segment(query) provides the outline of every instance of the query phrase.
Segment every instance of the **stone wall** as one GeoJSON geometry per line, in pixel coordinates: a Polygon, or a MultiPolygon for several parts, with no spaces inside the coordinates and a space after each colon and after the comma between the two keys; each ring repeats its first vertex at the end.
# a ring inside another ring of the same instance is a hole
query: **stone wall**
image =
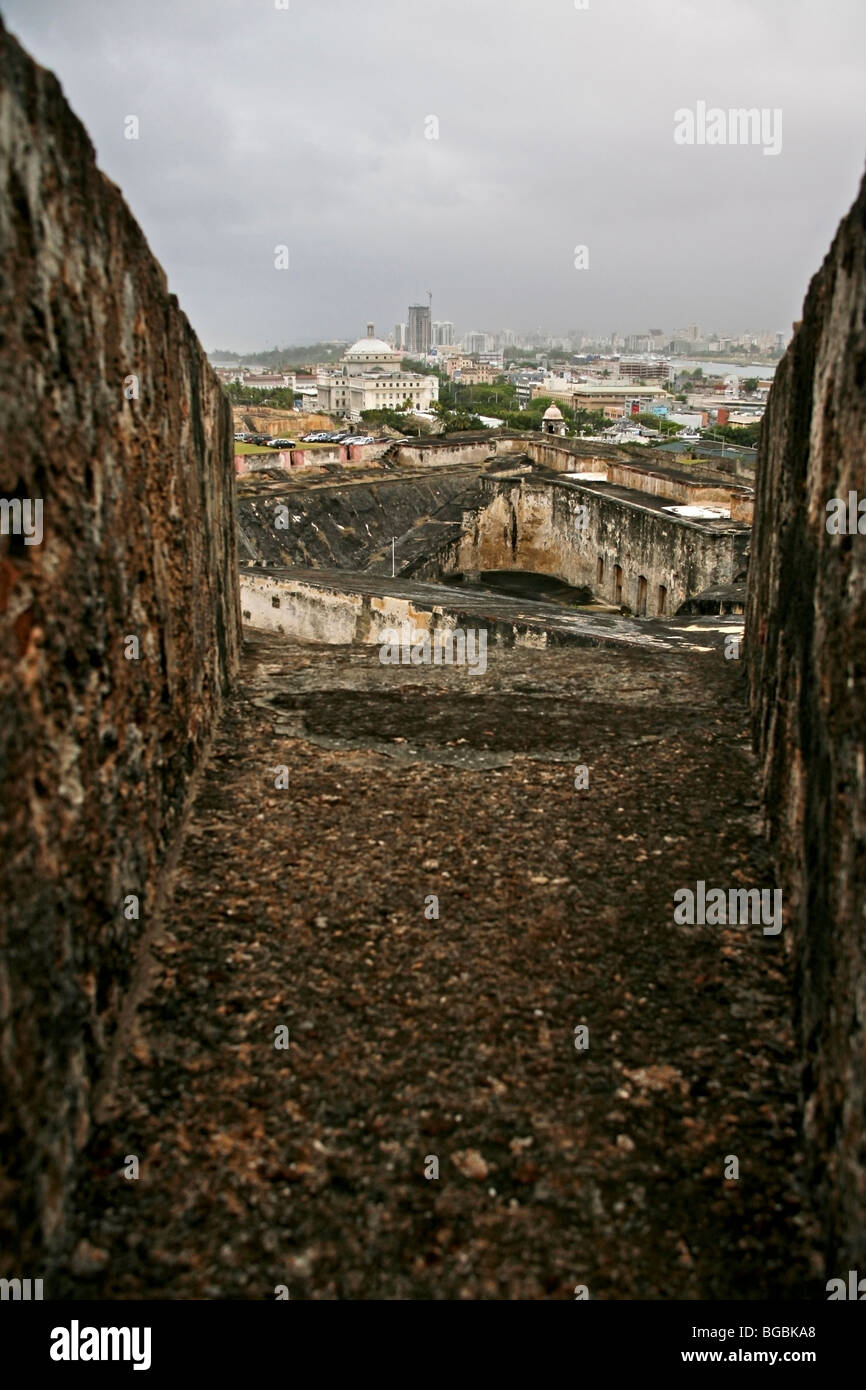
{"type": "Polygon", "coordinates": [[[0,541],[0,766],[3,778],[3,854],[0,866],[0,1089],[4,1096],[0,1275],[42,1275],[44,1261],[63,1247],[65,1210],[78,1152],[88,1136],[94,1093],[134,970],[138,944],[158,908],[162,871],[238,654],[239,627],[230,410],[205,356],[118,190],[96,168],[93,148],[52,75],[37,67],[0,25],[0,381],[0,497],[43,507],[41,544],[15,533],[16,506],[9,507],[0,541]]]}
{"type": "Polygon", "coordinates": [[[615,602],[616,566],[622,568],[620,602],[638,612],[638,580],[647,580],[647,616],[659,616],[660,587],[665,588],[664,613],[669,616],[690,596],[715,585],[729,583],[744,567],[749,535],[747,527],[726,523],[691,523],[606,493],[603,487],[528,477],[521,479],[481,478],[482,503],[474,512],[465,514],[461,537],[444,545],[426,565],[414,568],[413,578],[434,580],[458,572],[469,574],[497,570],[524,570],[554,576],[576,586],[589,586],[599,598],[615,602]],[[599,559],[602,563],[602,580],[597,579],[599,559]],[[582,523],[579,508],[587,508],[582,523]]]}
{"type": "Polygon", "coordinates": [[[802,320],[774,379],[761,438],[747,609],[747,650],[755,737],[760,759],[768,830],[786,898],[791,948],[797,961],[799,1028],[802,1048],[806,1135],[812,1159],[814,1185],[826,1222],[829,1274],[844,1277],[850,1267],[866,1272],[866,858],[866,535],[827,533],[827,502],[866,492],[866,182],[807,293],[802,320]]]}
{"type": "Polygon", "coordinates": [[[539,432],[503,431],[478,432],[400,442],[393,446],[395,456],[401,464],[434,468],[445,464],[480,463],[493,456],[525,455],[538,464],[557,472],[602,471],[607,462],[635,460],[635,449],[578,439],[546,436],[539,432]]]}
{"type": "Polygon", "coordinates": [[[747,487],[675,476],[669,472],[658,472],[631,464],[611,463],[606,468],[608,482],[663,498],[669,502],[689,505],[714,506],[730,509],[732,518],[751,523],[753,515],[753,501],[751,489],[747,487]]]}

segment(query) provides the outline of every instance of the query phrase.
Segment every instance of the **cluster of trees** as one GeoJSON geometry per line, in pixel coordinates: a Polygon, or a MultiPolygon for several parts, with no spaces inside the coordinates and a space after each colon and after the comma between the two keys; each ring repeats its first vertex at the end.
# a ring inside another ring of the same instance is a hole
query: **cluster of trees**
{"type": "Polygon", "coordinates": [[[336,360],[344,354],[345,346],[333,343],[317,343],[306,346],[288,347],[278,347],[251,354],[241,354],[228,350],[215,350],[207,355],[213,360],[237,363],[244,366],[260,366],[278,370],[283,367],[287,368],[300,365],[336,360]]]}
{"type": "Polygon", "coordinates": [[[439,400],[449,408],[477,414],[483,414],[501,418],[505,411],[517,409],[516,387],[503,379],[487,384],[464,384],[452,382],[448,377],[443,375],[440,379],[439,400]]]}
{"type": "Polygon", "coordinates": [[[378,408],[361,411],[361,421],[366,427],[386,426],[402,434],[409,435],[421,435],[430,433],[430,423],[411,414],[411,401],[407,400],[401,408],[378,408]]]}
{"type": "MultiPolygon", "coordinates": [[[[687,379],[693,382],[701,382],[706,378],[702,367],[698,367],[692,371],[684,370],[678,374],[678,380],[685,382],[687,379]]],[[[759,378],[755,377],[751,377],[741,379],[741,387],[747,394],[751,394],[758,390],[759,382],[759,378]]]]}
{"type": "Polygon", "coordinates": [[[250,405],[265,406],[288,410],[294,408],[295,392],[290,388],[275,388],[267,390],[258,389],[248,384],[236,382],[225,383],[223,388],[233,405],[250,405]]]}
{"type": "Polygon", "coordinates": [[[438,375],[438,368],[427,364],[426,361],[413,359],[409,357],[404,356],[401,361],[401,370],[415,374],[438,375]]]}
{"type": "Polygon", "coordinates": [[[663,434],[677,435],[684,429],[683,425],[663,417],[643,412],[638,415],[629,418],[650,429],[657,429],[663,434]]]}
{"type": "Polygon", "coordinates": [[[751,358],[764,358],[770,360],[777,360],[782,356],[784,351],[774,348],[762,350],[755,346],[731,345],[725,348],[721,353],[704,350],[695,350],[692,344],[685,342],[676,346],[685,349],[684,355],[694,358],[704,358],[711,361],[715,359],[726,360],[732,360],[738,356],[751,358]]]}
{"type": "Polygon", "coordinates": [[[756,447],[761,429],[761,422],[748,425],[713,425],[708,432],[713,438],[721,438],[730,443],[743,445],[749,447],[756,447]]]}
{"type": "Polygon", "coordinates": [[[507,412],[505,416],[506,427],[522,430],[541,430],[544,413],[551,404],[558,405],[563,415],[567,434],[574,435],[596,434],[611,424],[603,412],[590,411],[583,408],[574,408],[560,400],[547,396],[540,396],[531,400],[523,410],[507,412]]]}

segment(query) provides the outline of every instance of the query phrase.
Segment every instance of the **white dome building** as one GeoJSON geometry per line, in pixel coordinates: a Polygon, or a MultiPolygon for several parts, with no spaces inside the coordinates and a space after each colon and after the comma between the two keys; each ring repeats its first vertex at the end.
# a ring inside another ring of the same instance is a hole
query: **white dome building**
{"type": "Polygon", "coordinates": [[[430,374],[402,372],[401,368],[402,354],[375,336],[374,323],[367,323],[367,335],[353,344],[345,353],[336,371],[322,370],[317,377],[317,408],[326,413],[358,420],[362,411],[378,409],[402,409],[407,401],[413,410],[428,411],[438,398],[438,377],[430,374]]]}
{"type": "Polygon", "coordinates": [[[564,418],[560,409],[555,404],[551,404],[544,413],[541,424],[541,432],[561,435],[565,435],[566,431],[566,426],[564,418]]]}

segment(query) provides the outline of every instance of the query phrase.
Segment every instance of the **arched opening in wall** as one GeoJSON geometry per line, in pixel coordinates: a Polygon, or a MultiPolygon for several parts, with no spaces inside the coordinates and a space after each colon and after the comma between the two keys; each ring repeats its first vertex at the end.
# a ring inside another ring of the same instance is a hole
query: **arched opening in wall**
{"type": "Polygon", "coordinates": [[[618,604],[622,603],[622,567],[617,564],[614,568],[614,602],[618,604]]]}
{"type": "Polygon", "coordinates": [[[666,611],[667,589],[665,585],[659,585],[658,590],[658,615],[664,615],[666,611]]]}
{"type": "Polygon", "coordinates": [[[598,557],[597,564],[597,583],[600,587],[603,583],[604,577],[604,561],[603,557],[598,557]]]}
{"type": "Polygon", "coordinates": [[[639,576],[637,583],[637,597],[636,612],[637,616],[646,616],[648,584],[647,579],[643,576],[639,576]]]}

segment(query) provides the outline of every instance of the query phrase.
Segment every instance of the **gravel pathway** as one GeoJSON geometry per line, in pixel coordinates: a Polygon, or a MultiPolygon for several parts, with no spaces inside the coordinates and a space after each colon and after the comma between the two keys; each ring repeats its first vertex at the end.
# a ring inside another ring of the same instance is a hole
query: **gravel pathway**
{"type": "Polygon", "coordinates": [[[154,980],[122,1042],[122,1061],[110,1108],[88,1151],[80,1188],[78,1248],[60,1293],[83,1298],[268,1299],[283,1284],[293,1299],[573,1299],[580,1284],[594,1300],[812,1297],[812,1226],[801,1197],[786,941],[754,926],[674,926],[672,893],[681,886],[771,886],[759,833],[738,663],[707,654],[579,648],[491,650],[485,676],[444,668],[380,667],[375,649],[303,647],[260,634],[248,640],[242,682],[226,713],[195,803],[164,928],[153,948],[154,980]],[[123,1177],[126,1155],[139,1157],[139,1180],[123,1177]],[[588,766],[589,788],[575,789],[575,765],[588,766]],[[727,1155],[738,1157],[739,1179],[725,1179],[727,1155]],[[289,1048],[275,1048],[275,1028],[289,1028],[289,1048]],[[288,788],[275,789],[276,766],[288,767],[288,788]],[[589,1048],[576,1049],[576,1027],[588,1027],[589,1048]]]}

